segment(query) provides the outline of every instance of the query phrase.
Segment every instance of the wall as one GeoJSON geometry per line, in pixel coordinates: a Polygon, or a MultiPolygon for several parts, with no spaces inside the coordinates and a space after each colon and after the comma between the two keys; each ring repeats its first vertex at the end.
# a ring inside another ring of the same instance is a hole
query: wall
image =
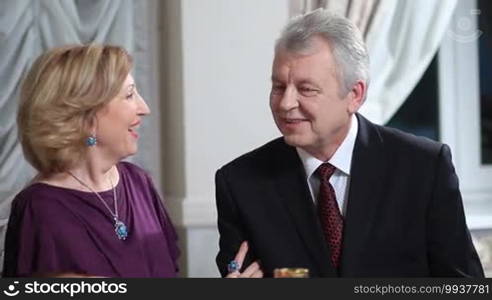
{"type": "Polygon", "coordinates": [[[273,56],[273,44],[289,15],[288,0],[263,1],[223,0],[212,0],[204,1],[184,0],[180,1],[164,1],[162,14],[163,58],[161,93],[163,97],[163,117],[162,126],[164,130],[163,149],[164,191],[166,202],[179,228],[182,250],[182,276],[199,277],[212,277],[219,276],[215,263],[215,256],[218,250],[218,235],[216,224],[214,174],[219,167],[236,157],[261,145],[279,135],[271,118],[268,103],[271,63],[273,56]]]}

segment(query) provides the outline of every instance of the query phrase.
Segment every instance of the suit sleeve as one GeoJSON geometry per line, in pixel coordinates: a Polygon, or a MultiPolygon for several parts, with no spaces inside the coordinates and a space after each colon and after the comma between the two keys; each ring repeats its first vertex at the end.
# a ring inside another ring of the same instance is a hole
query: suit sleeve
{"type": "Polygon", "coordinates": [[[459,185],[457,176],[452,163],[450,150],[448,146],[443,145],[439,154],[435,178],[434,189],[428,212],[428,257],[431,276],[436,277],[484,277],[483,270],[476,251],[472,243],[469,231],[466,224],[461,194],[459,190],[459,185]]]}
{"type": "MultiPolygon", "coordinates": [[[[228,274],[227,265],[230,261],[234,259],[240,246],[243,241],[248,240],[247,235],[241,222],[241,218],[239,210],[230,191],[226,176],[222,169],[216,172],[215,180],[216,188],[216,201],[218,216],[218,228],[220,236],[219,243],[219,252],[216,258],[217,265],[222,276],[224,277],[228,274]]],[[[244,261],[242,267],[247,266],[253,261],[250,249],[249,252],[244,261]]]]}

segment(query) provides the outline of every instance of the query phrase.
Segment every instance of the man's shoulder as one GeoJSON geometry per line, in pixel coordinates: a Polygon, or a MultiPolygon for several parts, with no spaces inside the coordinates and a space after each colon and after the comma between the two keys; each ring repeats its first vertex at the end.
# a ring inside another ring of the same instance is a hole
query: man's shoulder
{"type": "Polygon", "coordinates": [[[423,136],[418,136],[395,128],[384,126],[378,125],[374,125],[376,128],[381,139],[383,143],[383,146],[388,147],[392,150],[398,151],[402,154],[416,154],[438,155],[441,150],[443,145],[442,143],[423,136]]]}
{"type": "Polygon", "coordinates": [[[285,155],[289,150],[289,146],[284,141],[283,136],[270,141],[263,145],[238,157],[221,167],[222,171],[223,170],[249,169],[253,167],[256,168],[265,166],[280,156],[285,155]]]}

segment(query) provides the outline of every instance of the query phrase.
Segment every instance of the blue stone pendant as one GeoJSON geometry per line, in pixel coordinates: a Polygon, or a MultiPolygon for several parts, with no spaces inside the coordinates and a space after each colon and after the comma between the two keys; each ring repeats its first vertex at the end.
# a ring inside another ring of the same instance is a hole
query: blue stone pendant
{"type": "Polygon", "coordinates": [[[116,219],[115,222],[115,230],[116,234],[120,240],[124,240],[127,238],[128,234],[128,230],[126,225],[122,222],[116,219]]]}

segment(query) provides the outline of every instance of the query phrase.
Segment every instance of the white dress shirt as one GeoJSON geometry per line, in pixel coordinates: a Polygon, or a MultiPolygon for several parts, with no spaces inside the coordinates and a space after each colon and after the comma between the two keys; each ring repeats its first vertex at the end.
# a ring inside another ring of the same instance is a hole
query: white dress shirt
{"type": "MultiPolygon", "coordinates": [[[[329,181],[334,188],[337,202],[342,214],[345,215],[349,189],[350,185],[350,171],[353,152],[358,130],[358,120],[354,113],[351,118],[351,123],[349,131],[346,137],[328,162],[336,168],[335,172],[331,177],[329,181]]],[[[307,182],[311,193],[312,199],[316,202],[319,190],[320,182],[319,178],[314,174],[318,167],[325,162],[319,160],[301,148],[296,147],[298,154],[303,164],[307,178],[307,182]]]]}

